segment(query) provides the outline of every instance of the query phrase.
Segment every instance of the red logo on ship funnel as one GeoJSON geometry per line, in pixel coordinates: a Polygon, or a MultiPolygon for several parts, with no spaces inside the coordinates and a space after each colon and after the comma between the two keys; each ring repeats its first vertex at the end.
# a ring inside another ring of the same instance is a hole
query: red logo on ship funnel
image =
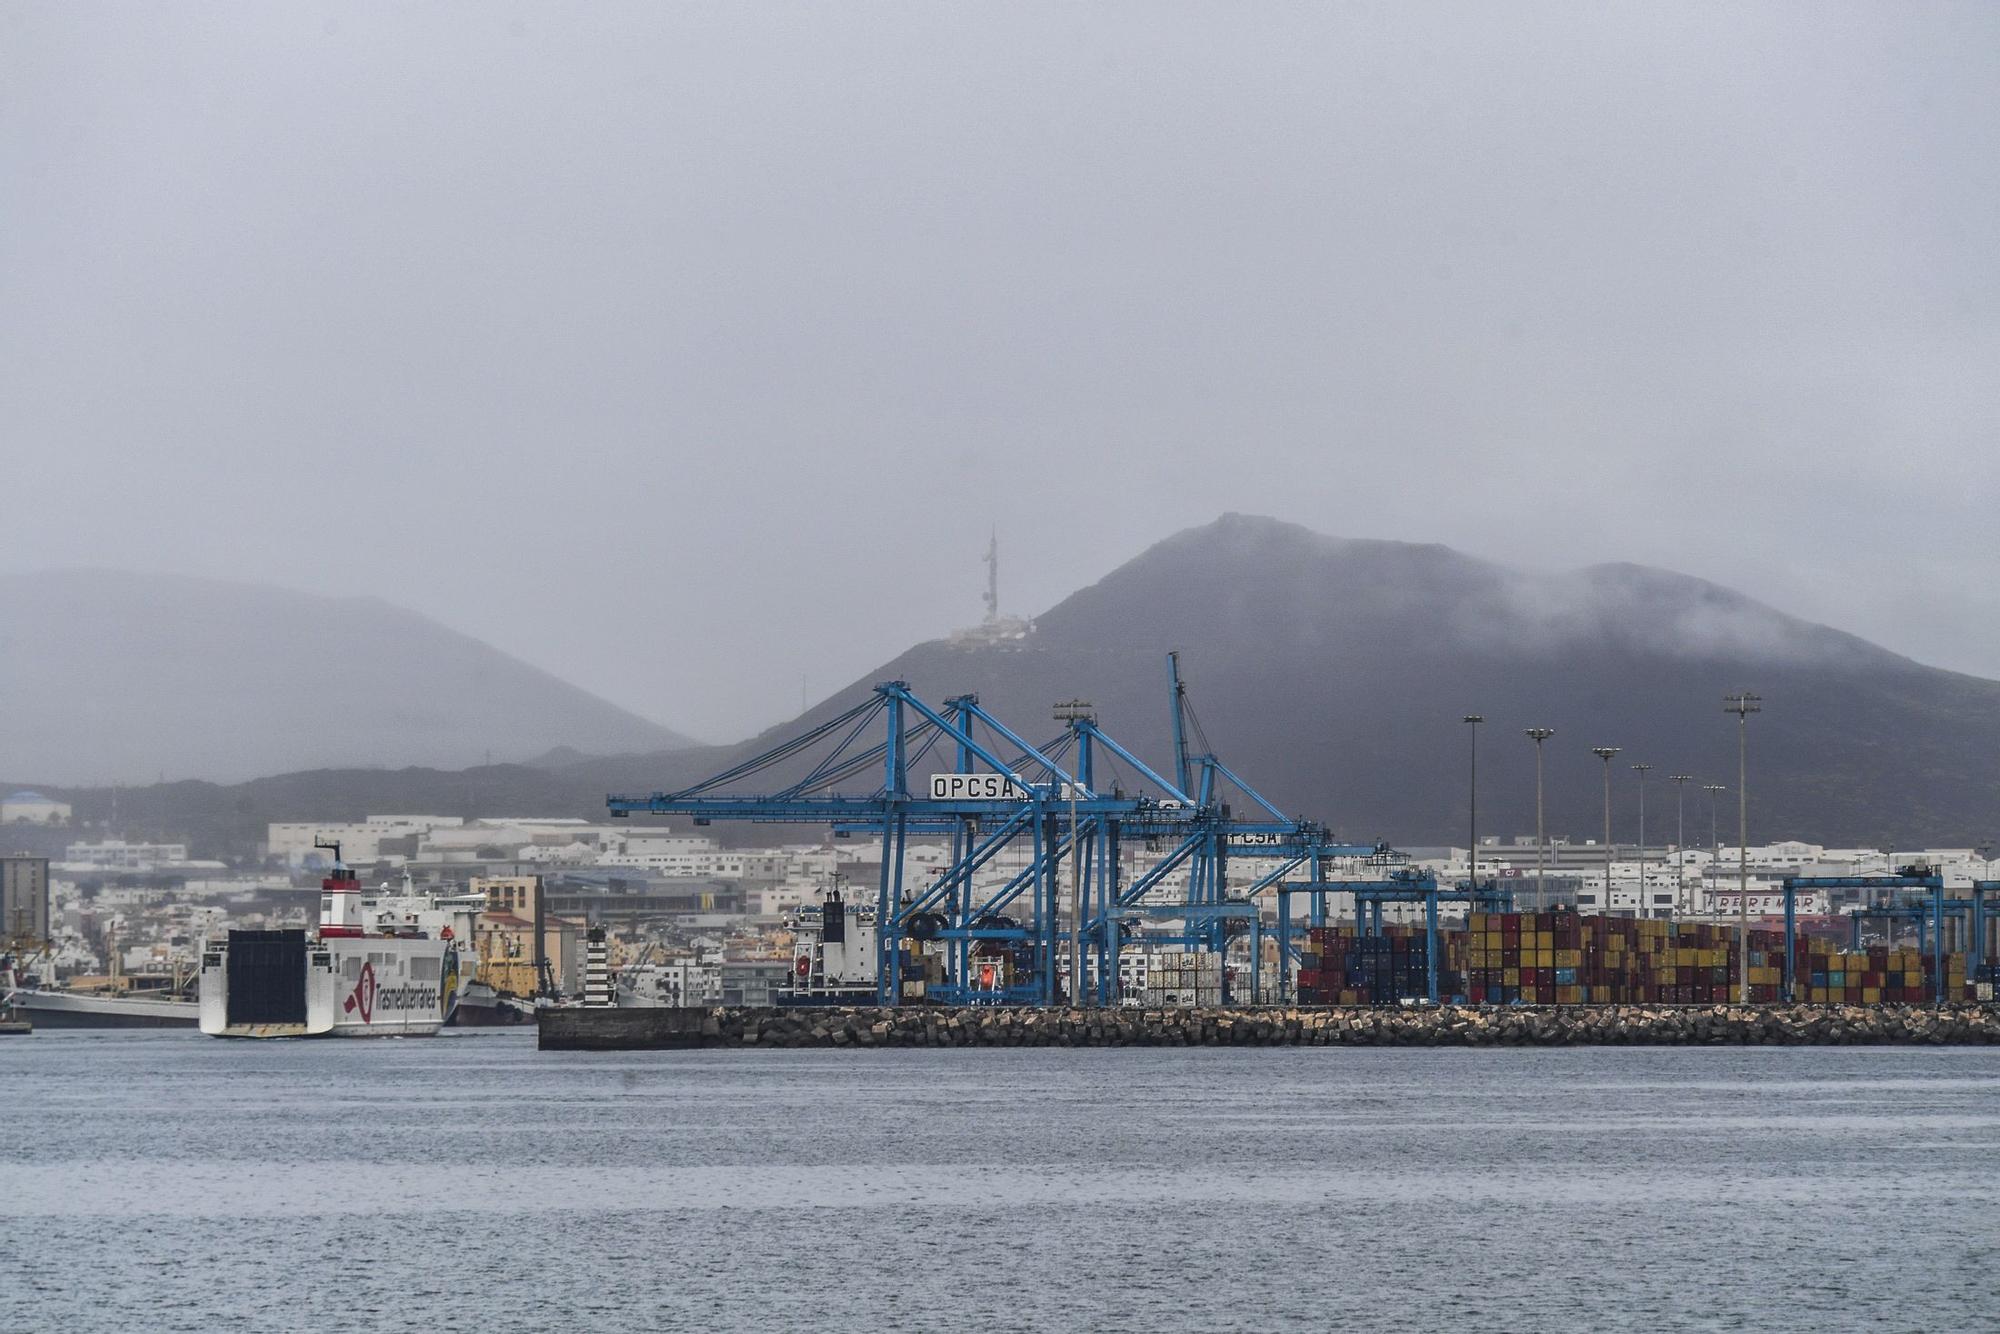
{"type": "Polygon", "coordinates": [[[358,1011],[362,1023],[370,1024],[377,986],[372,963],[365,963],[355,988],[343,1005],[344,1011],[351,1014],[358,1011]]]}

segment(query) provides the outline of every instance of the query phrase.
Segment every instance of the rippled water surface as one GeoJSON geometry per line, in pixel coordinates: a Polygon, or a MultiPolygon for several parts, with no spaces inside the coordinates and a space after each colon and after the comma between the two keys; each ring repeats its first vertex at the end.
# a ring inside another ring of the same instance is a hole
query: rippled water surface
{"type": "Polygon", "coordinates": [[[1010,1330],[2000,1329],[2000,1051],[1956,1048],[1659,1050],[1048,1049],[542,1054],[520,1033],[415,1040],[230,1043],[179,1034],[45,1034],[1,1041],[0,1329],[333,1329],[387,1324],[467,1329],[1010,1330]]]}

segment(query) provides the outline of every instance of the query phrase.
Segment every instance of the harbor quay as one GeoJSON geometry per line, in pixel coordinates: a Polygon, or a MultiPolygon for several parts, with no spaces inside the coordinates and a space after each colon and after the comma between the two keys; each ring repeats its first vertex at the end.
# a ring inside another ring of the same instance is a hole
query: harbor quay
{"type": "Polygon", "coordinates": [[[747,1048],[1242,1046],[1379,1046],[1486,1047],[1642,1045],[2000,1045],[2000,1006],[1972,1004],[1935,1007],[1912,1005],[1779,1005],[1381,1008],[1371,1007],[1209,1009],[934,1007],[747,1008],[739,1007],[621,1008],[546,1008],[539,1015],[538,1046],[545,1051],[747,1048]]]}

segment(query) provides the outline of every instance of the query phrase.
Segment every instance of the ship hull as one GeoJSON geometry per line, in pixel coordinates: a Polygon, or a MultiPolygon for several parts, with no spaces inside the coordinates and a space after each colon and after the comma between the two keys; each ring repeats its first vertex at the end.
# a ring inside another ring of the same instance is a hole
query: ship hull
{"type": "Polygon", "coordinates": [[[773,997],[776,1008],[869,1007],[877,1004],[877,991],[871,986],[862,988],[825,988],[808,991],[779,991],[773,997]]]}
{"type": "Polygon", "coordinates": [[[499,993],[484,983],[474,982],[467,990],[449,1019],[449,1026],[463,1028],[509,1027],[534,1024],[535,1008],[532,1002],[499,993]]]}
{"type": "Polygon", "coordinates": [[[196,1002],[137,997],[94,996],[53,991],[24,990],[13,993],[8,1002],[40,1029],[132,1029],[165,1028],[193,1029],[199,1025],[199,1006],[196,1002]]]}
{"type": "Polygon", "coordinates": [[[211,1036],[247,1038],[326,1037],[417,1037],[434,1035],[452,1016],[473,974],[454,940],[372,936],[310,936],[304,931],[231,931],[226,939],[206,947],[200,979],[200,1028],[211,1036]]]}

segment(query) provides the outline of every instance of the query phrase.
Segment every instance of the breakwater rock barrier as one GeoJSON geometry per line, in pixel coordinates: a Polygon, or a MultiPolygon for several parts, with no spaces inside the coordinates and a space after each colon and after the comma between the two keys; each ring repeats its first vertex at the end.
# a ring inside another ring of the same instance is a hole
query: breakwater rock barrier
{"type": "Polygon", "coordinates": [[[1314,1046],[1509,1047],[1600,1045],[1777,1045],[2000,1044],[2000,1007],[1992,1005],[1924,1006],[1689,1006],[1157,1009],[905,1008],[551,1008],[539,1014],[539,1046],[545,1050],[617,1050],[755,1047],[806,1048],[1133,1046],[1314,1046]]]}

